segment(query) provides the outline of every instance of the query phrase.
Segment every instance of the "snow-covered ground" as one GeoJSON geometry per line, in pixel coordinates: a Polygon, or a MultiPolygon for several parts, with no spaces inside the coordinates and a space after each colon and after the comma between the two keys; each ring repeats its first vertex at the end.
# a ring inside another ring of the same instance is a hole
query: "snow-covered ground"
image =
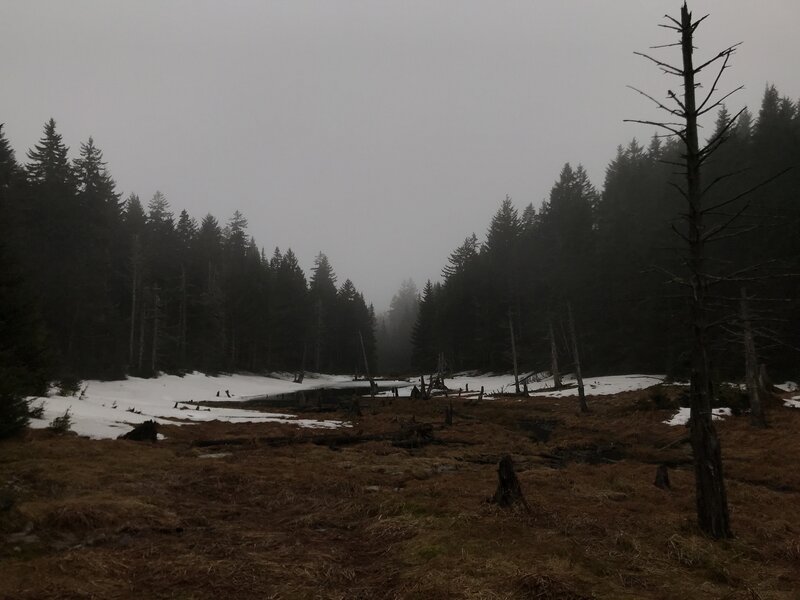
{"type": "MultiPolygon", "coordinates": [[[[446,379],[445,383],[449,389],[472,393],[478,393],[483,386],[485,394],[484,398],[491,399],[494,394],[511,393],[515,390],[513,374],[482,374],[462,373],[446,379]]],[[[662,383],[666,376],[633,374],[629,375],[584,378],[585,391],[586,395],[610,395],[622,392],[643,389],[662,383]]],[[[538,381],[529,381],[528,386],[529,394],[555,398],[577,396],[578,392],[574,376],[569,375],[562,378],[562,383],[570,387],[557,391],[546,391],[554,386],[552,377],[546,377],[538,381]]],[[[411,386],[398,391],[401,396],[410,396],[411,386]]],[[[419,386],[419,377],[411,381],[419,386]]],[[[390,392],[385,392],[381,394],[389,396],[390,392]]]]}
{"type": "MultiPolygon", "coordinates": [[[[665,424],[673,426],[685,425],[688,423],[690,416],[690,407],[681,407],[675,415],[671,419],[664,421],[665,424]]],[[[712,408],[712,420],[722,420],[724,417],[731,416],[732,412],[730,408],[712,408]]]]}
{"type": "MultiPolygon", "coordinates": [[[[791,381],[787,381],[787,382],[780,384],[775,385],[775,387],[783,391],[788,392],[793,392],[800,391],[800,385],[796,382],[791,381]]],[[[791,408],[800,408],[800,395],[784,400],[784,406],[791,408]]]]}
{"type": "MultiPolygon", "coordinates": [[[[344,425],[341,421],[300,419],[288,414],[268,413],[237,408],[212,408],[200,407],[187,403],[205,401],[239,401],[258,396],[291,393],[323,387],[337,387],[368,386],[368,382],[352,382],[348,376],[319,375],[307,376],[302,384],[293,384],[291,375],[269,377],[241,374],[209,377],[199,373],[191,373],[182,377],[165,375],[152,379],[130,378],[119,381],[86,381],[81,384],[82,394],[75,396],[50,395],[46,398],[33,400],[33,406],[44,404],[44,413],[42,419],[32,419],[31,427],[44,428],[56,417],[64,414],[68,409],[72,419],[72,429],[80,435],[95,438],[115,438],[125,433],[138,423],[151,419],[161,423],[189,423],[216,420],[236,422],[284,422],[306,427],[339,427],[344,425]]],[[[408,385],[404,382],[393,382],[399,385],[408,385]]]]}
{"type": "MultiPolygon", "coordinates": [[[[211,377],[195,372],[181,377],[165,375],[152,379],[129,378],[121,381],[86,381],[81,384],[82,393],[75,396],[60,396],[56,392],[45,398],[33,399],[33,406],[44,405],[43,418],[31,420],[31,427],[43,428],[68,410],[72,418],[72,429],[80,435],[95,438],[116,438],[141,422],[152,419],[160,423],[188,424],[216,420],[234,422],[272,422],[289,423],[304,427],[330,428],[348,426],[344,422],[333,420],[298,419],[295,415],[248,410],[237,406],[214,408],[198,406],[196,402],[210,401],[235,402],[261,396],[287,394],[323,388],[369,388],[366,381],[353,382],[349,376],[309,374],[302,384],[293,383],[291,374],[275,374],[269,376],[239,374],[211,377]]],[[[489,399],[498,394],[514,392],[514,377],[510,374],[486,374],[462,373],[445,380],[448,388],[472,395],[484,388],[484,398],[489,399]]],[[[584,379],[587,395],[601,396],[649,388],[663,382],[665,376],[634,374],[584,379]]],[[[527,383],[530,395],[558,398],[577,396],[574,377],[569,375],[563,378],[563,383],[570,387],[552,392],[553,379],[549,376],[527,383]]],[[[410,381],[380,381],[381,388],[397,387],[401,396],[408,397],[414,384],[419,385],[419,378],[410,381]]],[[[670,425],[683,425],[689,420],[689,408],[681,408],[676,415],[664,422],[670,425]]],[[[786,406],[800,409],[800,395],[784,401],[786,406]]],[[[730,415],[730,408],[714,409],[714,419],[730,415]]],[[[788,390],[796,390],[798,385],[790,382],[779,387],[788,390]]],[[[386,389],[379,396],[392,396],[392,390],[386,389]]]]}

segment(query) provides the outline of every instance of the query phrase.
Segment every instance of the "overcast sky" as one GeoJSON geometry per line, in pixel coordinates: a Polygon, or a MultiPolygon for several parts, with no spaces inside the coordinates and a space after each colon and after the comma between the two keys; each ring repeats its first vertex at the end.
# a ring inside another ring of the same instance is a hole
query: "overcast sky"
{"type": "MultiPolygon", "coordinates": [[[[583,163],[598,188],[617,145],[636,136],[645,142],[654,131],[621,122],[624,118],[655,117],[646,100],[624,87],[629,83],[660,96],[675,84],[631,52],[674,40],[658,25],[664,12],[678,13],[679,1],[528,0],[523,2],[444,0],[300,1],[68,1],[0,0],[0,118],[20,160],[41,135],[43,123],[52,116],[74,154],[90,134],[103,152],[122,193],[137,192],[146,203],[157,189],[165,193],[176,214],[184,208],[199,219],[209,211],[224,223],[237,208],[249,219],[249,232],[268,250],[292,246],[307,273],[320,249],[328,255],[341,281],[349,277],[381,311],[405,277],[418,283],[437,277],[450,251],[474,230],[481,239],[502,198],[509,193],[520,208],[532,201],[538,208],[565,162],[583,163]]],[[[783,94],[799,99],[800,4],[799,0],[704,0],[691,3],[695,14],[713,13],[697,33],[701,57],[742,40],[727,86],[746,85],[729,105],[749,105],[756,113],[765,84],[772,81],[783,94]]]]}

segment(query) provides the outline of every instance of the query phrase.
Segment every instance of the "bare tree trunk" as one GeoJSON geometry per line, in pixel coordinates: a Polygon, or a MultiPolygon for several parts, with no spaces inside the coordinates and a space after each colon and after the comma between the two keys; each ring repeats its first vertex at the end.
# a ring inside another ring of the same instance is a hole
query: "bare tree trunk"
{"type": "Polygon", "coordinates": [[[694,456],[698,521],[702,530],[716,538],[730,538],[728,507],[723,475],[720,444],[712,421],[711,406],[712,386],[708,352],[706,302],[708,283],[706,272],[704,212],[702,208],[701,167],[702,159],[699,148],[697,118],[695,70],[693,63],[693,33],[695,29],[688,7],[685,3],[681,10],[681,43],[683,67],[685,130],[688,218],[689,265],[691,290],[690,311],[693,342],[691,360],[690,391],[691,404],[690,435],[694,456]]]}
{"type": "Polygon", "coordinates": [[[576,379],[578,387],[580,410],[584,413],[588,412],[588,405],[586,400],[584,384],[582,376],[581,367],[576,331],[571,305],[572,304],[568,303],[568,320],[569,328],[572,344],[573,355],[576,379]]]}
{"type": "Polygon", "coordinates": [[[758,377],[758,361],[745,288],[741,288],[740,310],[742,323],[745,360],[746,384],[751,410],[751,424],[760,427],[767,427],[766,418],[760,396],[758,377]]]}
{"type": "Polygon", "coordinates": [[[372,398],[374,398],[375,390],[375,385],[370,373],[363,337],[361,331],[359,331],[359,339],[363,357],[365,369],[365,378],[369,381],[370,385],[370,394],[372,398]]]}
{"type": "Polygon", "coordinates": [[[233,327],[231,330],[231,339],[230,356],[230,360],[231,370],[236,371],[237,355],[237,346],[236,331],[233,327]]]}
{"type": "Polygon", "coordinates": [[[514,375],[515,385],[515,392],[518,396],[520,393],[520,389],[518,371],[518,366],[516,350],[516,345],[513,324],[512,316],[510,310],[508,315],[512,354],[514,375]]]}
{"type": "Polygon", "coordinates": [[[321,347],[322,325],[322,300],[318,299],[316,303],[317,320],[316,324],[315,347],[315,371],[320,373],[321,347]]]}
{"type": "Polygon", "coordinates": [[[365,370],[365,377],[369,380],[371,380],[370,372],[362,334],[359,330],[359,338],[365,370]]]}
{"type": "Polygon", "coordinates": [[[138,274],[139,262],[138,256],[139,250],[139,239],[137,234],[133,238],[133,244],[131,260],[132,274],[131,308],[129,342],[129,357],[128,364],[132,366],[134,359],[135,320],[136,317],[137,299],[138,274]]]}
{"type": "Polygon", "coordinates": [[[306,367],[305,369],[307,349],[307,345],[304,341],[301,363],[301,367],[300,371],[296,374],[295,379],[295,383],[302,383],[304,379],[305,373],[306,367]]]}
{"type": "Polygon", "coordinates": [[[154,289],[153,325],[152,353],[151,356],[151,370],[154,377],[157,372],[158,346],[159,324],[159,312],[160,306],[159,289],[157,285],[154,289]]]}
{"type": "Polygon", "coordinates": [[[551,354],[551,371],[553,378],[553,387],[557,390],[562,387],[561,377],[558,364],[558,352],[552,323],[552,319],[549,323],[550,352],[551,354]]]}
{"type": "Polygon", "coordinates": [[[181,367],[186,367],[186,357],[187,317],[187,302],[186,279],[185,265],[181,264],[181,293],[180,310],[180,318],[179,322],[180,326],[179,337],[179,354],[181,367]]]}
{"type": "Polygon", "coordinates": [[[146,309],[146,305],[145,303],[140,311],[139,345],[138,360],[138,370],[140,375],[143,367],[144,352],[145,348],[145,329],[146,309]]]}

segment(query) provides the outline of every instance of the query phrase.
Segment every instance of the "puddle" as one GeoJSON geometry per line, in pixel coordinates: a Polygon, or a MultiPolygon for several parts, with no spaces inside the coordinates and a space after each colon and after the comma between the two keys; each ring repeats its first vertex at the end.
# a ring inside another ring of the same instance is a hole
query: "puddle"
{"type": "MultiPolygon", "coordinates": [[[[296,412],[332,412],[344,409],[349,409],[354,396],[363,398],[371,396],[369,382],[363,381],[340,385],[316,388],[287,393],[248,397],[247,399],[236,401],[209,401],[198,403],[206,406],[231,408],[235,406],[244,409],[256,410],[263,409],[290,409],[296,412]]],[[[411,386],[409,382],[395,381],[384,382],[376,379],[374,394],[390,391],[396,388],[411,386]]],[[[385,400],[386,396],[381,397],[385,400]]]]}

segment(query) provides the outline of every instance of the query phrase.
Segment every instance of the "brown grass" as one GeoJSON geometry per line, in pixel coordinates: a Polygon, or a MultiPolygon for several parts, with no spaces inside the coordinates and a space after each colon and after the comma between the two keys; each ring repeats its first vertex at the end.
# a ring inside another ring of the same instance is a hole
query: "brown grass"
{"type": "Polygon", "coordinates": [[[397,432],[409,420],[435,423],[438,443],[415,449],[398,448],[387,440],[332,447],[302,443],[273,448],[259,438],[326,435],[285,425],[213,423],[163,428],[168,440],[155,444],[60,437],[38,431],[0,445],[0,486],[12,490],[16,506],[0,515],[0,598],[27,599],[72,598],[337,598],[502,599],[673,598],[796,599],[800,588],[800,472],[794,466],[799,447],[800,411],[775,407],[768,430],[753,430],[744,416],[719,423],[735,539],[716,543],[699,534],[694,523],[693,479],[684,428],[662,425],[671,411],[645,410],[647,391],[591,401],[593,413],[580,416],[574,400],[513,399],[468,405],[454,399],[455,425],[442,428],[444,401],[365,401],[364,415],[352,430],[366,435],[397,432]],[[504,453],[511,453],[532,512],[502,510],[486,502],[496,486],[496,463],[504,453]],[[652,485],[657,463],[670,462],[673,491],[664,492],[652,485]],[[192,441],[230,437],[253,440],[245,445],[198,449],[192,441]],[[548,441],[538,441],[542,421],[555,425],[548,441]],[[201,454],[230,453],[214,459],[201,454]]]}

